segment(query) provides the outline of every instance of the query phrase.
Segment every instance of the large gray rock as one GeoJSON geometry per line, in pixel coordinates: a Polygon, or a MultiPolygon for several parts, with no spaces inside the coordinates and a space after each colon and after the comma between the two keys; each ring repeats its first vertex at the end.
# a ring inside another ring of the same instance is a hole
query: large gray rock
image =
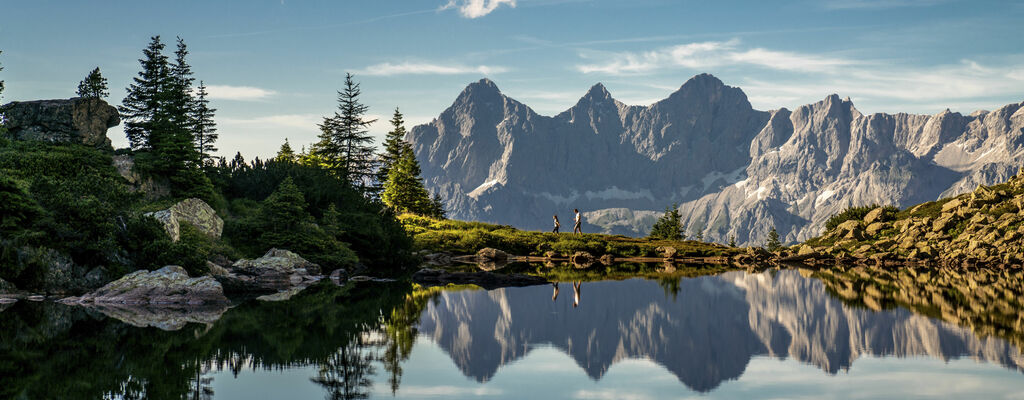
{"type": "Polygon", "coordinates": [[[225,287],[228,291],[241,292],[279,292],[307,286],[312,283],[322,279],[320,266],[306,260],[297,254],[287,250],[277,249],[271,249],[263,256],[256,259],[244,259],[236,261],[228,270],[228,274],[221,274],[216,277],[225,287]]]}
{"type": "Polygon", "coordinates": [[[4,105],[2,109],[7,121],[6,125],[11,136],[16,139],[42,141],[53,143],[74,143],[103,148],[111,148],[111,143],[106,134],[107,129],[118,125],[120,121],[118,110],[101,99],[95,98],[76,98],[69,99],[28,101],[24,102],[14,102],[4,105]]]}
{"type": "Polygon", "coordinates": [[[195,306],[228,303],[220,283],[208,276],[191,278],[181,266],[167,266],[155,271],[135,271],[95,291],[82,296],[66,298],[60,301],[67,304],[111,304],[165,306],[191,305],[195,306]]]}
{"type": "Polygon", "coordinates": [[[421,163],[427,188],[443,194],[450,217],[514,225],[526,229],[550,229],[551,214],[559,213],[564,221],[576,207],[585,213],[587,226],[597,224],[603,232],[643,235],[667,204],[679,203],[686,233],[723,243],[732,235],[741,244],[762,245],[773,226],[787,243],[820,235],[826,219],[848,207],[875,203],[906,206],[974,190],[977,185],[1004,182],[1024,164],[1024,103],[1009,104],[996,110],[965,115],[947,110],[936,115],[886,114],[862,115],[850,101],[833,94],[814,104],[768,112],[753,110],[742,91],[705,74],[693,77],[668,98],[648,106],[629,106],[614,100],[602,85],[595,85],[573,108],[552,117],[538,115],[525,105],[501,94],[494,83],[486,79],[470,84],[436,120],[413,128],[408,136],[421,163]]]}
{"type": "Polygon", "coordinates": [[[224,222],[208,204],[198,198],[190,198],[181,201],[167,209],[145,214],[152,216],[162,223],[172,241],[178,241],[180,237],[180,223],[184,222],[191,224],[204,233],[217,239],[222,235],[224,222]]]}

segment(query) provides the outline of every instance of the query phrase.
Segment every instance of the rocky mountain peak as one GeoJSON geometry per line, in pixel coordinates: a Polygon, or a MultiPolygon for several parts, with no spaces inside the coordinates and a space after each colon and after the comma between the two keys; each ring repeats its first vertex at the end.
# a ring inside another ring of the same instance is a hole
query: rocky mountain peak
{"type": "Polygon", "coordinates": [[[487,78],[483,78],[468,85],[457,98],[456,103],[492,102],[504,96],[494,82],[487,78]]]}

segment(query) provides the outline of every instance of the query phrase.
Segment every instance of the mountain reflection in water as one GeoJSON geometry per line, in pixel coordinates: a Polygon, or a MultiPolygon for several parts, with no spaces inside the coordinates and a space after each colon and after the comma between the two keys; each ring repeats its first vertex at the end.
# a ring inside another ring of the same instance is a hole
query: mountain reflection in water
{"type": "Polygon", "coordinates": [[[793,359],[814,365],[831,374],[847,368],[861,355],[888,356],[927,356],[946,360],[965,356],[1019,370],[1024,362],[1017,347],[995,337],[978,338],[970,329],[912,313],[904,308],[879,311],[848,306],[828,294],[821,281],[803,277],[795,270],[749,274],[738,271],[680,281],[677,293],[666,294],[655,280],[584,282],[585,295],[576,309],[570,301],[551,301],[551,287],[508,288],[489,291],[442,292],[421,317],[419,330],[445,350],[463,373],[483,383],[494,377],[500,367],[521,358],[537,347],[552,346],[569,355],[592,379],[599,380],[613,364],[626,359],[649,359],[663,366],[689,388],[703,392],[713,390],[726,380],[739,378],[752,358],[761,355],[793,359]]]}
{"type": "MultiPolygon", "coordinates": [[[[351,287],[316,285],[286,302],[249,302],[229,309],[195,316],[131,310],[92,310],[49,303],[22,303],[0,308],[0,398],[27,399],[70,398],[266,398],[287,395],[294,398],[443,397],[500,396],[515,398],[548,393],[553,396],[614,397],[642,390],[678,396],[682,387],[729,397],[758,396],[767,377],[776,392],[790,394],[845,382],[850,374],[835,375],[859,362],[870,371],[906,372],[910,382],[922,371],[932,379],[953,384],[986,382],[995,395],[1024,389],[1019,330],[1012,330],[1021,313],[1008,303],[997,311],[998,318],[985,318],[982,311],[943,300],[943,308],[919,299],[905,309],[899,293],[943,292],[947,289],[903,285],[899,290],[864,290],[874,272],[858,270],[832,274],[792,270],[772,270],[756,273],[735,271],[704,277],[571,282],[547,285],[486,291],[472,287],[423,288],[405,283],[361,283],[351,287]],[[659,375],[652,368],[666,371],[668,388],[623,378],[623,374],[640,377],[659,375]],[[938,315],[970,315],[971,325],[942,321],[930,309],[941,310],[938,315]],[[959,365],[940,364],[968,356],[980,363],[959,365]],[[545,373],[549,379],[524,376],[523,369],[545,373]],[[871,291],[871,299],[847,300],[871,291]]],[[[887,285],[898,285],[899,277],[889,276],[887,285]]]]}

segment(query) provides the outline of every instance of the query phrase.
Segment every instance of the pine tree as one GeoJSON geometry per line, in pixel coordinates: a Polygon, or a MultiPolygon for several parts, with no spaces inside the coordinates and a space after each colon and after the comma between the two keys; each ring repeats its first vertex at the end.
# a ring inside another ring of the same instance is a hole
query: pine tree
{"type": "Polygon", "coordinates": [[[372,192],[372,188],[368,184],[373,180],[375,159],[372,144],[373,139],[366,128],[376,120],[365,120],[365,115],[368,110],[367,106],[358,102],[361,91],[358,84],[354,82],[352,74],[346,74],[344,89],[338,92],[338,109],[332,117],[325,117],[323,123],[319,125],[321,132],[318,143],[314,145],[313,154],[337,174],[367,193],[372,192]]]}
{"type": "Polygon", "coordinates": [[[198,88],[196,89],[195,98],[191,110],[191,118],[194,124],[193,131],[195,146],[203,165],[207,165],[211,159],[211,153],[217,151],[217,149],[214,144],[218,138],[216,124],[213,120],[216,109],[210,108],[207,98],[208,94],[207,89],[203,81],[200,81],[198,88]]]}
{"type": "Polygon", "coordinates": [[[658,219],[652,227],[648,237],[657,239],[676,240],[683,240],[681,224],[681,216],[678,210],[678,204],[674,204],[670,207],[667,207],[664,215],[658,219]]]}
{"type": "Polygon", "coordinates": [[[387,133],[385,138],[383,151],[379,156],[380,163],[378,171],[378,181],[382,183],[386,182],[390,168],[401,157],[403,150],[408,144],[405,140],[406,130],[404,124],[404,118],[397,107],[390,122],[392,126],[392,130],[387,133]]]}
{"type": "Polygon", "coordinates": [[[775,251],[780,250],[782,246],[779,237],[779,235],[774,225],[768,233],[768,239],[765,248],[770,251],[775,251]]]}
{"type": "Polygon", "coordinates": [[[730,235],[729,240],[729,244],[727,244],[731,247],[736,247],[737,245],[735,235],[730,235]]]}
{"type": "Polygon", "coordinates": [[[260,208],[259,214],[264,227],[272,228],[273,233],[286,233],[295,231],[300,224],[310,221],[310,216],[306,210],[306,202],[302,193],[294,183],[291,177],[286,177],[272,194],[265,199],[260,208]]]}
{"type": "Polygon", "coordinates": [[[102,76],[99,67],[96,67],[79,83],[77,93],[78,96],[84,98],[104,98],[109,96],[107,84],[107,79],[102,76]]]}
{"type": "Polygon", "coordinates": [[[147,48],[143,50],[144,57],[140,61],[142,69],[127,89],[127,94],[119,108],[124,125],[126,134],[132,149],[137,150],[147,149],[151,146],[150,137],[154,129],[165,124],[168,117],[165,98],[166,89],[170,82],[170,76],[167,58],[162,52],[165,46],[161,41],[159,36],[153,36],[147,48]]]}
{"type": "Polygon", "coordinates": [[[445,219],[447,214],[444,207],[444,203],[440,193],[435,192],[431,199],[431,208],[428,216],[440,219],[445,219]]]}
{"type": "Polygon", "coordinates": [[[287,137],[285,141],[281,146],[278,152],[275,157],[275,160],[281,162],[294,162],[297,157],[290,145],[287,137]]]}
{"type": "Polygon", "coordinates": [[[381,200],[389,207],[400,213],[408,212],[423,215],[430,215],[435,214],[435,206],[420,177],[420,167],[410,147],[406,146],[402,149],[401,157],[390,167],[388,179],[385,183],[381,195],[381,200]]]}
{"type": "Polygon", "coordinates": [[[703,241],[704,236],[702,231],[698,230],[694,235],[694,239],[697,241],[703,241]]]}

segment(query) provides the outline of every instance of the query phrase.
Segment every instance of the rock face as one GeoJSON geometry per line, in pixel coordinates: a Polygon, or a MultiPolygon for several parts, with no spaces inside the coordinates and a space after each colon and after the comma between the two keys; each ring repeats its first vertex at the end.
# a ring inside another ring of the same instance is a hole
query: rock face
{"type": "Polygon", "coordinates": [[[111,148],[111,143],[106,134],[107,129],[118,125],[120,121],[118,110],[101,99],[93,98],[73,98],[65,100],[43,100],[20,102],[13,102],[3,106],[3,112],[7,120],[7,128],[14,139],[43,141],[53,143],[74,143],[103,148],[111,148]]]}
{"type": "Polygon", "coordinates": [[[219,238],[223,231],[224,222],[208,204],[199,199],[191,198],[181,201],[167,209],[145,214],[152,216],[161,222],[172,240],[177,242],[180,238],[180,223],[184,222],[191,224],[203,232],[215,238],[219,238]]]}
{"type": "Polygon", "coordinates": [[[108,304],[168,306],[192,305],[196,306],[227,303],[221,284],[211,277],[190,278],[181,266],[167,266],[155,271],[136,271],[106,285],[95,291],[79,297],[70,297],[60,301],[70,304],[108,304]]]}
{"type": "Polygon", "coordinates": [[[501,94],[494,82],[485,79],[469,85],[436,120],[413,128],[408,135],[423,168],[426,186],[444,196],[447,210],[453,218],[509,224],[526,229],[549,229],[552,213],[570,217],[573,207],[584,211],[584,230],[643,235],[668,204],[679,203],[687,234],[702,232],[705,239],[724,243],[733,235],[740,244],[762,244],[773,226],[786,243],[819,235],[827,218],[851,205],[886,204],[905,206],[973,190],[978,185],[1006,180],[1024,160],[1024,102],[965,116],[948,110],[935,115],[887,114],[862,115],[849,100],[832,94],[819,102],[790,110],[754,111],[742,90],[726,85],[711,75],[694,76],[666,99],[648,106],[629,106],[615,100],[601,84],[596,85],[570,109],[553,117],[537,115],[527,106],[501,94]]]}
{"type": "Polygon", "coordinates": [[[322,278],[320,266],[306,260],[300,256],[287,250],[270,249],[265,255],[259,258],[250,260],[246,259],[238,260],[232,267],[228,268],[228,274],[216,276],[216,279],[222,283],[228,291],[243,292],[274,292],[285,291],[300,287],[305,287],[322,278]]]}

